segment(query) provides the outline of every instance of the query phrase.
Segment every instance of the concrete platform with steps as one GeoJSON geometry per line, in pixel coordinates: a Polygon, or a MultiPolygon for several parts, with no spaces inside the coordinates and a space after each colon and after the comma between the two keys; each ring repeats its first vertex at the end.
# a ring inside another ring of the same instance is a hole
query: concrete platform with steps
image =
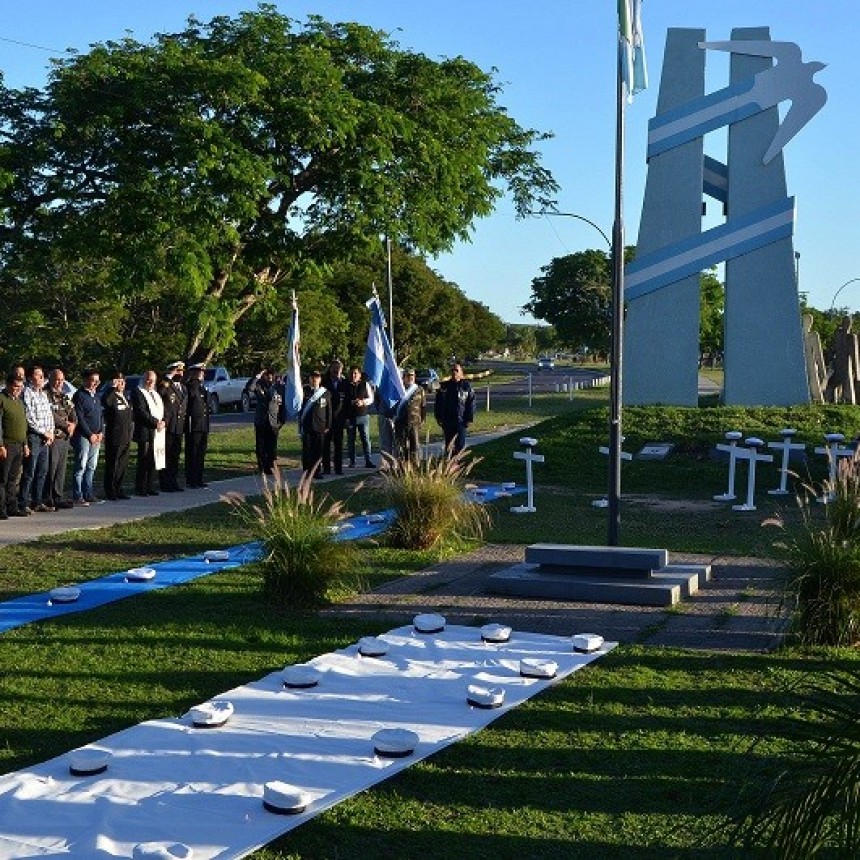
{"type": "Polygon", "coordinates": [[[710,565],[669,564],[667,550],[547,544],[536,544],[525,548],[525,562],[492,574],[488,579],[488,590],[496,594],[529,598],[646,606],[673,606],[697,593],[699,586],[710,579],[710,565]]]}

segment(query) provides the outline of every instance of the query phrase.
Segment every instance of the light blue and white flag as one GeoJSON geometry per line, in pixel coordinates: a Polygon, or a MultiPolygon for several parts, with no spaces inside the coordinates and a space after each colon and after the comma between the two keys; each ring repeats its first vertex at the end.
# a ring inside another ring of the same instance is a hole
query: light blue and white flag
{"type": "Polygon", "coordinates": [[[288,418],[295,418],[301,410],[303,398],[303,389],[301,379],[299,317],[297,302],[293,294],[292,315],[288,338],[287,367],[284,379],[284,407],[288,418]]]}
{"type": "Polygon", "coordinates": [[[641,15],[642,0],[618,0],[619,46],[622,76],[627,92],[628,100],[632,100],[633,95],[647,88],[648,83],[641,15]]]}
{"type": "Polygon", "coordinates": [[[374,295],[366,304],[371,313],[371,318],[364,360],[364,371],[368,379],[378,391],[379,398],[383,407],[389,414],[394,410],[404,394],[405,390],[398,367],[385,330],[384,318],[378,297],[374,295]]]}

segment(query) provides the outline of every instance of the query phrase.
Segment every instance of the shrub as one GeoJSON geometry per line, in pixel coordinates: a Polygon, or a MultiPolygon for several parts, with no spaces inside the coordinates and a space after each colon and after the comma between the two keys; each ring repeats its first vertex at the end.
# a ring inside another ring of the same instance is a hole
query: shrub
{"type": "Polygon", "coordinates": [[[264,591],[273,602],[298,608],[312,608],[324,602],[329,587],[334,580],[350,571],[355,557],[355,547],[348,542],[336,541],[334,531],[337,523],[346,516],[341,501],[332,501],[326,496],[316,500],[311,476],[305,472],[294,491],[281,477],[277,467],[272,480],[264,478],[262,501],[257,504],[247,502],[240,494],[227,495],[226,500],[250,526],[263,545],[263,553],[259,566],[262,572],[264,591]]]}
{"type": "Polygon", "coordinates": [[[763,848],[766,857],[786,859],[818,857],[853,858],[860,856],[860,724],[857,719],[860,702],[860,679],[857,672],[824,670],[817,681],[807,684],[798,704],[799,720],[796,714],[781,728],[787,736],[805,745],[808,752],[777,778],[752,812],[740,821],[732,839],[733,844],[746,850],[743,856],[758,856],[763,848]]]}
{"type": "Polygon", "coordinates": [[[389,542],[396,547],[419,550],[436,547],[446,540],[457,541],[481,538],[490,521],[486,507],[467,497],[467,477],[478,461],[467,450],[454,456],[428,457],[415,465],[407,460],[399,461],[385,455],[381,478],[387,505],[395,509],[395,517],[389,532],[389,542]]]}
{"type": "Polygon", "coordinates": [[[802,515],[802,525],[791,530],[782,525],[787,537],[783,548],[788,570],[786,592],[793,609],[793,629],[801,643],[809,645],[850,645],[860,641],[860,459],[856,457],[841,462],[834,482],[824,481],[822,498],[826,500],[823,512],[817,509],[818,503],[812,500],[816,494],[809,486],[798,500],[802,515]]]}

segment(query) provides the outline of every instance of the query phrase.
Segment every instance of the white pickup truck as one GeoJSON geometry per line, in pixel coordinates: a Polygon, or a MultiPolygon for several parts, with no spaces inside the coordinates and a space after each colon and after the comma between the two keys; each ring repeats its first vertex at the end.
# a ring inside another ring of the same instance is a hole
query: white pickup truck
{"type": "Polygon", "coordinates": [[[210,409],[213,414],[217,413],[220,409],[231,406],[235,406],[241,411],[248,411],[243,394],[250,377],[232,377],[227,369],[222,366],[207,367],[204,373],[204,386],[209,393],[210,409]]]}

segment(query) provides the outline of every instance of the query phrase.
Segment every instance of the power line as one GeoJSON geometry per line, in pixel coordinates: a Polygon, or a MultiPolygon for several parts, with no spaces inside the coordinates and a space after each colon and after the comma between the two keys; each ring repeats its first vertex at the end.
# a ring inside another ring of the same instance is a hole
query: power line
{"type": "Polygon", "coordinates": [[[17,45],[19,46],[31,48],[48,52],[54,54],[58,54],[65,53],[66,49],[51,48],[23,41],[0,36],[0,42],[4,42],[17,45]]]}

